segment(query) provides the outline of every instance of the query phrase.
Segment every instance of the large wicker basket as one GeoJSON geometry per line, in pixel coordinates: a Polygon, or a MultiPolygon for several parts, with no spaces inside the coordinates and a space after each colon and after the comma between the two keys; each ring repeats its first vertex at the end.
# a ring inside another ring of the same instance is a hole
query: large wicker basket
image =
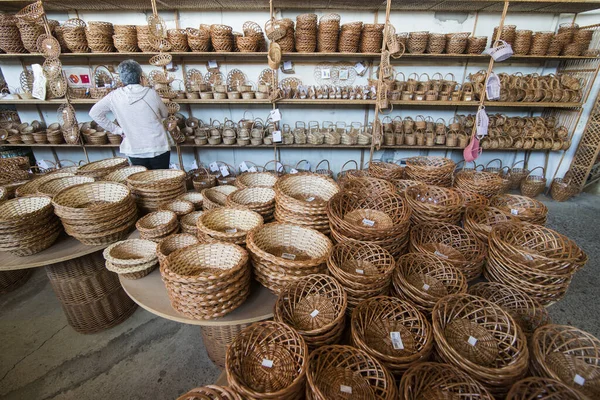
{"type": "Polygon", "coordinates": [[[263,226],[263,219],[261,215],[253,211],[239,207],[221,207],[204,212],[197,220],[198,237],[204,241],[217,241],[233,243],[240,245],[245,245],[247,233],[252,230],[263,226]]]}
{"type": "Polygon", "coordinates": [[[456,224],[460,221],[463,211],[463,199],[458,192],[451,189],[435,186],[419,185],[406,188],[406,200],[412,210],[412,215],[411,219],[414,224],[433,222],[444,222],[452,224],[456,224]]]}
{"type": "Polygon", "coordinates": [[[507,222],[518,222],[519,220],[511,214],[507,214],[495,207],[477,206],[473,206],[466,209],[463,219],[463,228],[474,235],[484,243],[488,243],[488,238],[491,231],[494,226],[500,223],[507,222]]]}
{"type": "Polygon", "coordinates": [[[129,165],[128,159],[123,157],[117,157],[91,162],[83,165],[79,167],[76,174],[86,176],[92,177],[96,179],[101,178],[121,168],[126,167],[129,165]]]}
{"type": "Polygon", "coordinates": [[[157,250],[156,250],[159,263],[162,265],[163,263],[169,255],[177,250],[199,243],[199,241],[195,235],[183,233],[184,234],[175,234],[167,237],[161,240],[157,245],[157,250]]]}
{"type": "Polygon", "coordinates": [[[252,187],[273,187],[277,181],[277,175],[273,173],[265,172],[248,172],[238,176],[235,181],[234,185],[239,188],[252,187]]]}
{"type": "Polygon", "coordinates": [[[513,216],[524,222],[527,222],[542,225],[546,223],[548,208],[541,202],[525,196],[506,194],[495,196],[490,200],[490,206],[498,208],[504,213],[508,215],[513,216]]]}
{"type": "Polygon", "coordinates": [[[179,170],[170,169],[166,170],[152,170],[140,172],[132,174],[127,177],[127,184],[133,195],[139,208],[145,211],[156,211],[161,203],[175,199],[185,192],[185,186],[186,172],[179,170]]]}
{"type": "Polygon", "coordinates": [[[482,171],[468,170],[460,171],[455,175],[454,182],[454,187],[461,190],[473,192],[488,197],[501,193],[503,189],[503,182],[501,177],[497,174],[482,171]]]}
{"type": "Polygon", "coordinates": [[[519,400],[542,399],[581,400],[585,400],[579,392],[559,381],[551,378],[534,377],[530,377],[519,381],[512,386],[511,389],[507,395],[506,400],[519,400]]]}
{"type": "Polygon", "coordinates": [[[408,179],[420,181],[429,185],[435,185],[445,187],[450,187],[452,184],[453,175],[456,165],[451,159],[440,157],[432,157],[418,156],[409,158],[406,161],[405,176],[408,179]]]}
{"type": "Polygon", "coordinates": [[[178,397],[177,400],[242,400],[241,396],[233,390],[227,387],[222,386],[210,385],[201,387],[195,388],[178,397]]]}

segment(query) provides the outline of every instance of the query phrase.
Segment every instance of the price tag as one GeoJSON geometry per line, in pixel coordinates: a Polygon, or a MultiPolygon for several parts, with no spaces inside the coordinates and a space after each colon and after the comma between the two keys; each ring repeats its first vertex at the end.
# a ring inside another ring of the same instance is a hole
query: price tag
{"type": "Polygon", "coordinates": [[[475,346],[476,345],[478,341],[475,337],[469,336],[468,342],[471,346],[475,346]]]}
{"type": "Polygon", "coordinates": [[[433,253],[437,256],[447,259],[449,257],[447,256],[446,255],[442,253],[437,250],[433,253]]]}
{"type": "Polygon", "coordinates": [[[511,209],[511,214],[514,215],[518,215],[518,213],[519,213],[517,209],[511,209]]]}
{"type": "Polygon", "coordinates": [[[293,69],[293,65],[292,61],[284,61],[283,65],[283,69],[284,71],[288,71],[293,69]]]}
{"type": "Polygon", "coordinates": [[[343,393],[352,394],[352,387],[344,385],[340,385],[340,391],[343,393]]]}
{"type": "Polygon", "coordinates": [[[196,161],[194,160],[191,167],[193,169],[198,169],[198,165],[196,161]]]}
{"type": "Polygon", "coordinates": [[[295,254],[287,253],[282,253],[281,257],[285,259],[291,260],[295,260],[296,256],[295,254]]]}
{"type": "Polygon", "coordinates": [[[211,172],[215,172],[219,171],[219,167],[217,163],[215,162],[214,162],[210,164],[209,167],[211,171],[211,172]]]}
{"type": "Polygon", "coordinates": [[[428,290],[430,287],[431,286],[425,283],[423,286],[423,290],[428,291],[428,290]]]}
{"type": "Polygon", "coordinates": [[[263,359],[262,362],[262,366],[269,368],[272,368],[273,366],[273,360],[265,359],[263,359]]]}
{"type": "Polygon", "coordinates": [[[576,374],[574,378],[574,383],[575,383],[581,386],[584,386],[585,382],[585,378],[584,378],[578,374],[576,374]]]}
{"type": "Polygon", "coordinates": [[[372,227],[375,225],[375,221],[364,218],[362,221],[363,225],[367,226],[372,227]]]}
{"type": "Polygon", "coordinates": [[[222,177],[225,177],[230,175],[230,173],[227,167],[228,166],[221,166],[219,170],[220,170],[222,177]]]}
{"type": "Polygon", "coordinates": [[[173,62],[171,62],[169,63],[164,67],[169,71],[173,71],[174,70],[174,66],[173,62]]]}
{"type": "Polygon", "coordinates": [[[288,172],[291,174],[297,174],[298,172],[298,170],[294,168],[293,168],[288,172]]]}
{"type": "Polygon", "coordinates": [[[357,62],[354,67],[355,71],[356,69],[357,74],[362,75],[362,74],[366,69],[366,68],[361,62],[357,62]]]}
{"type": "Polygon", "coordinates": [[[174,163],[169,163],[169,169],[178,169],[177,165],[174,163]]]}
{"type": "Polygon", "coordinates": [[[404,348],[400,333],[401,332],[394,331],[396,332],[390,332],[390,336],[394,350],[403,350],[404,348]]]}
{"type": "Polygon", "coordinates": [[[284,165],[278,162],[277,163],[277,170],[278,172],[282,172],[284,168],[283,166],[284,165]]]}
{"type": "Polygon", "coordinates": [[[277,122],[281,120],[281,114],[279,110],[277,109],[273,109],[269,114],[269,116],[273,122],[277,122]]]}
{"type": "Polygon", "coordinates": [[[319,313],[320,312],[316,309],[312,312],[311,312],[310,316],[313,318],[315,318],[319,313]]]}
{"type": "Polygon", "coordinates": [[[280,143],[282,140],[282,136],[281,131],[274,131],[273,134],[273,142],[278,143],[280,143]]]}
{"type": "Polygon", "coordinates": [[[248,171],[251,172],[257,172],[257,169],[253,166],[249,168],[248,171]]]}
{"type": "Polygon", "coordinates": [[[239,171],[246,172],[249,170],[247,164],[244,162],[243,162],[239,164],[239,168],[241,170],[239,171]]]}
{"type": "Polygon", "coordinates": [[[533,261],[533,257],[532,256],[528,254],[525,254],[523,255],[525,259],[529,261],[533,261]]]}
{"type": "Polygon", "coordinates": [[[218,68],[218,64],[216,60],[209,60],[208,63],[208,68],[210,69],[214,69],[218,68]]]}
{"type": "Polygon", "coordinates": [[[349,78],[349,73],[348,69],[341,69],[339,72],[339,80],[348,80],[349,78]]]}
{"type": "Polygon", "coordinates": [[[46,161],[44,160],[40,160],[42,161],[38,161],[37,164],[40,168],[45,169],[51,168],[50,167],[46,161]]]}
{"type": "Polygon", "coordinates": [[[362,269],[355,269],[355,272],[358,274],[364,275],[364,270],[362,269]]]}
{"type": "Polygon", "coordinates": [[[229,234],[233,233],[237,233],[237,231],[238,233],[237,228],[232,228],[228,229],[225,229],[225,233],[229,233],[229,234]]]}
{"type": "Polygon", "coordinates": [[[321,78],[324,79],[330,79],[331,77],[331,70],[327,68],[321,70],[321,78]]]}
{"type": "Polygon", "coordinates": [[[315,200],[315,197],[310,197],[306,199],[307,202],[311,202],[315,200]]]}

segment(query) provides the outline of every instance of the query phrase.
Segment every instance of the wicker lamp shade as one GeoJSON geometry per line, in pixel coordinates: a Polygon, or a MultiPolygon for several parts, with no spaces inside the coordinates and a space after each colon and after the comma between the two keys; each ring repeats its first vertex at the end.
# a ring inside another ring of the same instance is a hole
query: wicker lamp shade
{"type": "Polygon", "coordinates": [[[202,190],[203,202],[203,209],[206,211],[222,207],[226,205],[227,201],[227,196],[239,189],[232,185],[221,185],[202,190]]]}
{"type": "Polygon", "coordinates": [[[394,270],[392,295],[401,299],[410,301],[423,313],[430,314],[437,301],[447,295],[467,292],[467,281],[463,274],[450,263],[433,255],[422,253],[409,253],[397,259],[398,268],[394,270]]]}
{"type": "Polygon", "coordinates": [[[199,243],[199,241],[195,235],[183,233],[181,234],[177,234],[171,235],[161,240],[157,245],[157,257],[161,267],[163,263],[166,260],[167,256],[177,250],[199,243]]]}
{"type": "Polygon", "coordinates": [[[247,187],[232,193],[228,196],[226,202],[228,206],[242,207],[258,213],[262,216],[265,222],[270,222],[274,219],[273,214],[275,210],[275,192],[273,189],[266,187],[247,187]]]}
{"type": "Polygon", "coordinates": [[[461,190],[477,193],[488,198],[501,192],[503,188],[503,183],[501,177],[497,174],[482,171],[468,170],[460,171],[455,175],[454,182],[454,187],[461,190]]]}
{"type": "Polygon", "coordinates": [[[381,362],[393,375],[400,376],[409,367],[418,362],[427,361],[433,349],[433,334],[431,326],[426,317],[410,302],[391,297],[379,296],[362,301],[352,312],[351,325],[351,335],[353,344],[358,348],[366,352],[381,362]]]}
{"type": "Polygon", "coordinates": [[[245,398],[260,399],[294,399],[301,398],[304,390],[308,361],[308,348],[301,335],[285,324],[267,321],[255,323],[241,331],[228,348],[226,358],[226,371],[229,383],[233,389],[245,398]]]}
{"type": "Polygon", "coordinates": [[[240,189],[248,187],[267,187],[272,188],[277,181],[277,175],[273,173],[265,172],[247,172],[240,175],[235,179],[234,185],[240,189]]]}
{"type": "Polygon", "coordinates": [[[248,266],[248,254],[243,248],[231,243],[216,242],[188,246],[172,252],[163,262],[161,268],[161,274],[173,308],[186,317],[194,319],[210,319],[224,316],[239,307],[247,298],[250,288],[250,270],[248,266]]]}
{"type": "Polygon", "coordinates": [[[120,168],[103,176],[102,180],[115,182],[122,183],[126,183],[128,177],[133,174],[138,172],[142,172],[147,170],[147,168],[143,166],[131,166],[127,167],[120,168]]]}
{"type": "Polygon", "coordinates": [[[129,165],[127,158],[120,157],[111,158],[92,162],[83,165],[78,168],[76,174],[79,175],[92,177],[96,179],[102,178],[112,172],[129,165]]]}
{"type": "Polygon", "coordinates": [[[162,210],[149,213],[141,218],[136,223],[136,229],[140,232],[140,238],[156,242],[158,242],[167,237],[178,232],[179,226],[176,212],[168,210],[162,210]]]}
{"type": "Polygon", "coordinates": [[[66,232],[84,244],[91,245],[106,245],[123,239],[135,225],[137,218],[137,208],[129,190],[125,185],[111,182],[92,182],[69,187],[58,193],[52,200],[56,215],[60,218],[66,232]]]}
{"type": "Polygon", "coordinates": [[[155,269],[158,264],[158,259],[156,253],[157,244],[149,240],[139,239],[129,239],[112,244],[104,250],[103,255],[106,261],[106,266],[108,270],[116,273],[127,279],[139,279],[147,275],[155,269]]]}
{"type": "Polygon", "coordinates": [[[519,381],[512,386],[511,389],[507,395],[506,400],[515,400],[544,399],[549,400],[553,399],[570,400],[585,400],[581,394],[575,390],[559,381],[554,379],[537,377],[530,377],[519,381]]]}
{"type": "Polygon", "coordinates": [[[488,206],[471,206],[466,209],[463,219],[463,225],[464,229],[476,236],[480,240],[485,243],[488,243],[488,238],[491,231],[494,226],[500,223],[509,222],[519,222],[519,219],[510,214],[506,214],[497,208],[488,206]]]}
{"type": "Polygon", "coordinates": [[[56,240],[62,231],[59,219],[54,215],[51,199],[45,196],[29,196],[21,198],[12,199],[0,203],[0,232],[2,236],[0,247],[0,251],[9,251],[16,256],[28,256],[39,252],[51,246],[56,240]]]}
{"type": "Polygon", "coordinates": [[[247,234],[246,244],[251,258],[256,280],[273,292],[277,294],[290,283],[311,274],[322,273],[326,271],[325,262],[333,243],[323,234],[315,230],[296,225],[284,223],[269,223],[247,234]]]}
{"type": "Polygon", "coordinates": [[[199,239],[203,241],[217,241],[233,243],[240,245],[245,245],[247,233],[254,229],[259,228],[263,226],[263,219],[261,215],[253,211],[239,207],[222,207],[204,212],[198,219],[196,224],[198,232],[199,239]]]}
{"type": "Polygon", "coordinates": [[[600,340],[585,331],[566,325],[546,325],[537,329],[531,340],[531,369],[534,375],[558,380],[569,387],[591,399],[599,398],[600,394],[600,384],[598,380],[598,373],[600,366],[600,340]]]}
{"type": "Polygon", "coordinates": [[[156,211],[163,202],[175,199],[185,192],[185,183],[186,175],[184,171],[172,169],[166,170],[152,170],[135,173],[127,177],[127,185],[131,190],[133,196],[139,208],[145,211],[156,211]]]}
{"type": "Polygon", "coordinates": [[[456,267],[464,274],[467,281],[472,281],[481,275],[487,251],[485,244],[462,228],[451,224],[437,223],[428,223],[414,226],[411,231],[410,242],[411,251],[432,254],[450,263],[456,267]]]}
{"type": "Polygon", "coordinates": [[[496,396],[504,395],[512,384],[527,374],[529,356],[526,337],[510,315],[499,306],[485,299],[467,294],[456,294],[445,297],[437,303],[432,312],[433,328],[437,352],[442,360],[457,367],[478,381],[496,396]]]}
{"type": "Polygon", "coordinates": [[[188,233],[197,236],[198,232],[197,223],[200,217],[204,212],[202,211],[195,211],[185,215],[179,219],[182,234],[183,233],[188,233]]]}
{"type": "Polygon", "coordinates": [[[517,288],[499,283],[489,282],[480,282],[470,287],[468,293],[472,295],[482,297],[500,306],[510,314],[519,325],[525,334],[530,337],[538,327],[551,323],[551,320],[547,310],[535,300],[517,288]]]}
{"type": "Polygon", "coordinates": [[[295,281],[286,286],[279,295],[274,307],[274,320],[285,324],[296,330],[304,339],[310,350],[321,346],[338,343],[342,335],[345,325],[345,315],[347,304],[346,294],[342,286],[333,278],[327,275],[319,274],[313,274],[295,281]]]}
{"type": "Polygon", "coordinates": [[[418,156],[406,159],[405,178],[420,181],[429,185],[435,185],[445,187],[451,187],[453,176],[456,164],[451,159],[440,157],[433,157],[418,156]]]}
{"type": "Polygon", "coordinates": [[[306,393],[306,400],[322,400],[350,398],[365,399],[372,399],[391,400],[397,398],[397,389],[393,376],[378,360],[362,350],[349,346],[332,345],[321,347],[311,353],[308,362],[306,393]]]}
{"type": "Polygon", "coordinates": [[[227,387],[223,386],[211,385],[195,388],[178,397],[177,400],[242,400],[241,396],[233,390],[227,387]]]}
{"type": "Polygon", "coordinates": [[[504,213],[517,218],[522,221],[541,225],[545,225],[547,218],[548,208],[541,202],[525,196],[506,194],[502,194],[493,197],[490,201],[490,206],[500,209],[504,213]]]}
{"type": "Polygon", "coordinates": [[[435,186],[429,186],[423,185],[413,186],[407,188],[405,193],[406,201],[412,210],[411,221],[415,224],[434,222],[443,222],[451,224],[457,224],[461,219],[464,207],[463,199],[458,192],[451,189],[435,186]]]}
{"type": "Polygon", "coordinates": [[[391,282],[391,276],[396,265],[394,259],[390,253],[381,247],[368,243],[347,241],[336,244],[331,250],[327,259],[327,266],[332,276],[340,282],[347,294],[349,312],[363,300],[376,296],[388,294],[391,282]]]}
{"type": "Polygon", "coordinates": [[[493,400],[494,398],[490,392],[482,385],[468,374],[453,365],[440,363],[426,362],[413,365],[404,373],[400,382],[400,398],[404,400],[438,399],[449,400],[458,398],[472,400],[493,400]]]}

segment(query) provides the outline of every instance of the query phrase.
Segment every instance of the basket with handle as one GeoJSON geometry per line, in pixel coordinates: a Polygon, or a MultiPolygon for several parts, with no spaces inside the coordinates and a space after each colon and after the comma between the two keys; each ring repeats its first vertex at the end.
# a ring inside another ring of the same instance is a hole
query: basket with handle
{"type": "Polygon", "coordinates": [[[539,195],[545,190],[547,181],[545,177],[545,171],[544,167],[540,166],[539,167],[533,168],[525,178],[521,182],[520,186],[521,194],[525,196],[533,198],[539,195]],[[542,171],[541,175],[532,175],[533,171],[539,169],[542,171]]]}
{"type": "Polygon", "coordinates": [[[525,167],[521,168],[515,168],[518,164],[523,163],[525,166],[525,160],[516,161],[512,166],[510,170],[510,181],[511,179],[510,189],[515,190],[519,188],[522,180],[529,174],[529,170],[525,167]]]}
{"type": "Polygon", "coordinates": [[[551,195],[554,200],[561,202],[566,201],[572,197],[577,193],[577,188],[573,183],[571,178],[555,178],[552,182],[550,190],[551,195]]]}

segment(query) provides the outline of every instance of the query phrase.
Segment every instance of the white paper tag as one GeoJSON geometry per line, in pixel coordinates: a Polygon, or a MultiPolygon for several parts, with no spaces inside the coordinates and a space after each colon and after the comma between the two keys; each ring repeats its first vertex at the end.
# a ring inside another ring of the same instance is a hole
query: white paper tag
{"type": "Polygon", "coordinates": [[[514,215],[518,215],[518,213],[519,213],[517,209],[511,209],[511,214],[514,215]]]}
{"type": "Polygon", "coordinates": [[[279,130],[273,132],[273,142],[278,143],[280,143],[282,140],[282,136],[281,131],[277,131],[279,130]]]}
{"type": "Polygon", "coordinates": [[[394,350],[403,350],[404,348],[400,333],[401,332],[393,331],[395,332],[390,332],[390,336],[394,350]]]}
{"type": "Polygon", "coordinates": [[[290,260],[295,260],[296,256],[295,254],[287,253],[282,253],[281,258],[287,259],[290,260]]]}
{"type": "Polygon", "coordinates": [[[277,167],[277,171],[280,172],[282,172],[284,169],[283,164],[282,164],[278,162],[276,163],[277,167]]]}
{"type": "Polygon", "coordinates": [[[219,169],[221,173],[222,177],[226,177],[230,175],[230,173],[227,167],[228,166],[221,166],[219,169]]]}
{"type": "Polygon", "coordinates": [[[315,200],[315,197],[310,197],[306,199],[307,202],[311,202],[315,200]]]}
{"type": "Polygon", "coordinates": [[[269,114],[269,116],[273,122],[277,122],[281,120],[281,114],[279,110],[280,109],[273,109],[269,114]]]}
{"type": "Polygon", "coordinates": [[[288,172],[291,174],[297,174],[298,172],[298,170],[294,168],[293,168],[288,172]]]}
{"type": "Polygon", "coordinates": [[[283,69],[284,71],[288,71],[293,69],[293,65],[292,61],[284,61],[283,65],[283,69]]]}
{"type": "Polygon", "coordinates": [[[218,64],[216,60],[209,60],[208,63],[208,68],[210,69],[214,69],[218,68],[218,64]]]}
{"type": "Polygon", "coordinates": [[[363,225],[369,226],[372,227],[375,225],[375,221],[367,219],[368,218],[364,218],[362,221],[363,225]]]}
{"type": "Polygon", "coordinates": [[[196,161],[194,160],[192,164],[191,169],[198,169],[198,165],[196,161]]]}
{"type": "Polygon", "coordinates": [[[321,69],[321,78],[324,79],[330,79],[331,77],[331,70],[327,68],[325,69],[321,69]]]}
{"type": "Polygon", "coordinates": [[[355,269],[355,272],[358,274],[364,275],[364,270],[362,269],[355,269]]]}
{"type": "Polygon", "coordinates": [[[313,318],[315,318],[319,313],[320,312],[316,309],[312,312],[311,312],[310,316],[313,318]]]}
{"type": "Polygon", "coordinates": [[[238,233],[237,228],[229,228],[231,229],[227,229],[226,228],[225,233],[229,233],[229,234],[233,233],[237,233],[237,231],[238,233]]]}
{"type": "Polygon", "coordinates": [[[523,256],[526,260],[531,261],[533,261],[533,257],[532,256],[528,254],[524,254],[523,256]]]}
{"type": "Polygon", "coordinates": [[[269,368],[272,368],[273,366],[273,360],[265,359],[263,359],[262,362],[262,366],[269,368]]]}
{"type": "Polygon", "coordinates": [[[431,286],[425,283],[422,288],[424,289],[422,290],[428,291],[428,290],[430,287],[431,286]]]}
{"type": "Polygon", "coordinates": [[[46,161],[44,160],[40,160],[42,161],[38,161],[37,164],[40,168],[45,169],[51,168],[50,167],[46,161]]]}
{"type": "Polygon", "coordinates": [[[344,385],[340,385],[340,391],[344,393],[351,394],[352,394],[352,387],[344,385]]]}
{"type": "Polygon", "coordinates": [[[348,69],[344,68],[339,71],[339,80],[348,80],[349,78],[349,73],[348,69]]]}
{"type": "Polygon", "coordinates": [[[257,169],[253,166],[249,168],[248,171],[251,172],[257,172],[257,169]]]}
{"type": "Polygon", "coordinates": [[[585,382],[585,378],[577,374],[576,374],[574,378],[574,383],[575,383],[581,386],[584,386],[585,382]]]}
{"type": "Polygon", "coordinates": [[[357,74],[361,75],[366,69],[366,68],[361,62],[357,62],[354,66],[355,71],[356,69],[357,74]]]}
{"type": "Polygon", "coordinates": [[[468,342],[471,346],[475,346],[476,345],[478,341],[475,337],[469,336],[468,342]]]}
{"type": "Polygon", "coordinates": [[[239,164],[239,167],[240,171],[245,172],[249,171],[248,170],[248,167],[246,163],[244,162],[243,162],[239,164]]]}
{"type": "Polygon", "coordinates": [[[210,164],[209,167],[211,171],[211,172],[215,172],[219,171],[219,167],[217,163],[215,162],[214,162],[210,164]]]}
{"type": "Polygon", "coordinates": [[[177,164],[173,163],[169,163],[169,169],[178,169],[178,168],[177,164]]]}
{"type": "Polygon", "coordinates": [[[442,253],[437,250],[433,253],[437,256],[447,259],[449,257],[447,256],[446,255],[442,253]]]}

